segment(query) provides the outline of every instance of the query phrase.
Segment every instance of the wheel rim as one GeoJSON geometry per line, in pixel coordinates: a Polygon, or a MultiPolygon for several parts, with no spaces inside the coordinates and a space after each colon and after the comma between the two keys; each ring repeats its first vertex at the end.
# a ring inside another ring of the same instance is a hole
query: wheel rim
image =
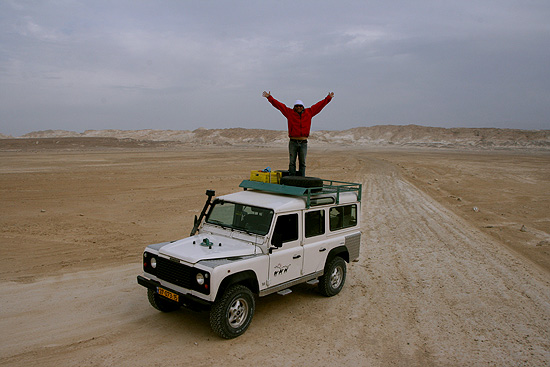
{"type": "Polygon", "coordinates": [[[333,289],[337,289],[340,285],[342,281],[343,277],[343,270],[340,266],[336,266],[333,270],[330,276],[330,282],[331,286],[333,289]]]}
{"type": "Polygon", "coordinates": [[[248,302],[243,298],[236,298],[230,306],[228,310],[228,319],[229,325],[233,328],[238,328],[242,326],[245,322],[247,318],[248,314],[249,307],[248,306],[248,302]]]}

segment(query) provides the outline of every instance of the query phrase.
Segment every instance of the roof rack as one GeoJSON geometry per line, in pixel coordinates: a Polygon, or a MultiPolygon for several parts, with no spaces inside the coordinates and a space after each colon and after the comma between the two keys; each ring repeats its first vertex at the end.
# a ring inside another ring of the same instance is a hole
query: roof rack
{"type": "Polygon", "coordinates": [[[260,181],[243,180],[239,186],[240,187],[244,188],[244,190],[251,189],[273,193],[306,197],[306,207],[310,209],[311,203],[311,198],[315,196],[326,194],[336,194],[336,204],[339,204],[340,194],[346,192],[355,192],[357,195],[357,200],[361,202],[362,184],[358,183],[355,183],[323,179],[323,187],[312,187],[310,188],[278,184],[259,182],[260,181]]]}

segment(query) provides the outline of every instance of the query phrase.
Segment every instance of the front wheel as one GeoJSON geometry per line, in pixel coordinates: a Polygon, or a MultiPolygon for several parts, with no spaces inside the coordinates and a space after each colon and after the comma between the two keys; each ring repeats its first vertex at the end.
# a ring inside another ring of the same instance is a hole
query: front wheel
{"type": "Polygon", "coordinates": [[[233,285],[227,289],[221,297],[213,305],[210,312],[210,323],[213,331],[223,338],[227,339],[231,339],[241,335],[246,331],[250,324],[254,313],[255,307],[254,297],[250,289],[242,285],[233,285]]]}
{"type": "Polygon", "coordinates": [[[338,256],[337,256],[328,263],[325,269],[324,275],[320,279],[319,286],[319,292],[323,295],[329,297],[333,296],[339,293],[343,287],[345,282],[346,276],[346,263],[344,259],[338,256]]]}

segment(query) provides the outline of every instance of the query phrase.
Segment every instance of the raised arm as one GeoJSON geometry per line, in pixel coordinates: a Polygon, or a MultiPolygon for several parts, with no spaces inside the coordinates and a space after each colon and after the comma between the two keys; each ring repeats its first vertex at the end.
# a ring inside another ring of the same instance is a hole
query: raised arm
{"type": "Polygon", "coordinates": [[[268,92],[264,91],[262,94],[263,97],[267,98],[268,101],[286,117],[286,116],[293,110],[282,103],[278,101],[268,92]]]}
{"type": "Polygon", "coordinates": [[[334,93],[332,92],[330,92],[324,99],[311,106],[311,115],[314,116],[320,112],[332,99],[334,97],[334,93]]]}

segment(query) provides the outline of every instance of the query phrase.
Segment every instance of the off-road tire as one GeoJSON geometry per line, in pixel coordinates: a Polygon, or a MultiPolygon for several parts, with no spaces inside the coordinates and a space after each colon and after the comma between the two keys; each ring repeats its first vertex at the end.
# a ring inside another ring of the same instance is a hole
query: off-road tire
{"type": "Polygon", "coordinates": [[[282,185],[302,187],[305,188],[315,188],[311,191],[320,191],[323,186],[323,180],[319,178],[315,177],[301,176],[286,176],[282,177],[280,182],[282,185]]]}
{"type": "Polygon", "coordinates": [[[151,289],[148,289],[148,299],[150,304],[156,309],[163,312],[171,312],[179,309],[180,307],[177,302],[172,301],[161,296],[151,289]]]}
{"type": "Polygon", "coordinates": [[[324,275],[319,279],[319,283],[318,288],[320,293],[325,296],[330,297],[335,295],[339,293],[343,287],[345,282],[346,276],[346,263],[344,259],[338,256],[336,256],[326,265],[324,275]]]}
{"type": "Polygon", "coordinates": [[[242,285],[233,285],[227,289],[221,297],[213,303],[210,313],[210,322],[212,330],[217,333],[221,338],[230,339],[240,336],[246,331],[250,324],[255,310],[255,303],[254,296],[250,289],[242,285]]]}

